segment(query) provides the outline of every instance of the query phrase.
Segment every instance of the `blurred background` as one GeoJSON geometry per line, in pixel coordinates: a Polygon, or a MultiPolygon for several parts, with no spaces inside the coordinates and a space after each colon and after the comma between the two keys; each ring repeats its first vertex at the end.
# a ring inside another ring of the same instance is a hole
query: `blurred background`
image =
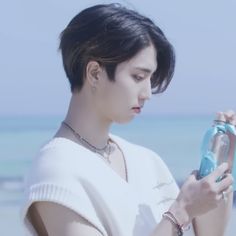
{"type": "MultiPolygon", "coordinates": [[[[235,64],[236,44],[235,15],[236,1],[232,0],[186,1],[188,0],[170,1],[148,0],[143,1],[131,0],[127,1],[116,1],[149,17],[162,29],[176,50],[176,68],[173,80],[165,93],[154,96],[146,105],[141,115],[131,123],[123,126],[114,125],[111,131],[131,141],[150,148],[160,154],[167,164],[178,182],[182,181],[192,170],[198,168],[200,160],[200,144],[205,131],[211,124],[216,111],[222,111],[230,108],[236,110],[236,77],[235,64]]],[[[80,1],[70,0],[66,1],[46,0],[39,1],[21,0],[0,1],[0,171],[0,235],[25,235],[19,219],[19,211],[22,198],[23,186],[23,179],[37,150],[52,137],[66,113],[70,97],[70,88],[64,73],[60,54],[58,50],[60,32],[64,29],[74,15],[86,7],[101,3],[110,3],[115,1],[80,1]]],[[[227,235],[234,235],[230,224],[227,235]]],[[[236,218],[234,209],[233,217],[236,218]]]]}

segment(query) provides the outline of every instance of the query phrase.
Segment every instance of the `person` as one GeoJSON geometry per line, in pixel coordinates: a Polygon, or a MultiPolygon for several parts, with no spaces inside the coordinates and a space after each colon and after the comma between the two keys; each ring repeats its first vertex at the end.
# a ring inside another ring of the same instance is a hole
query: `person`
{"type": "MultiPolygon", "coordinates": [[[[135,11],[118,4],[102,4],[86,8],[73,18],[61,34],[60,45],[65,72],[70,84],[72,95],[67,115],[53,138],[42,147],[34,160],[26,181],[24,202],[22,208],[22,220],[31,235],[68,236],[152,236],[163,235],[167,236],[182,235],[184,230],[192,223],[196,235],[223,235],[232,206],[232,187],[233,179],[231,173],[226,173],[229,168],[225,162],[208,176],[200,180],[196,179],[196,172],[192,173],[187,179],[180,190],[168,168],[159,156],[151,150],[129,142],[122,138],[110,133],[110,128],[113,123],[125,123],[130,121],[141,112],[146,100],[150,99],[151,95],[163,92],[168,86],[173,76],[175,61],[174,49],[160,28],[151,20],[135,11]],[[219,176],[225,176],[220,182],[216,182],[219,176]],[[207,227],[213,223],[215,227],[207,227]]],[[[235,124],[236,116],[234,112],[221,112],[218,118],[235,124]]]]}

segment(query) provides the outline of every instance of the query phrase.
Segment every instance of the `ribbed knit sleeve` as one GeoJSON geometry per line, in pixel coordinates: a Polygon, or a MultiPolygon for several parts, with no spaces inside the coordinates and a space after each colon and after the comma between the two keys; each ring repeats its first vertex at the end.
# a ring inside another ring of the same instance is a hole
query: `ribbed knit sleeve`
{"type": "MultiPolygon", "coordinates": [[[[30,235],[37,235],[34,229],[31,224],[29,219],[27,215],[29,208],[34,202],[44,201],[56,203],[66,207],[74,211],[87,220],[99,230],[102,234],[106,236],[107,234],[97,214],[95,209],[86,192],[83,186],[80,182],[80,176],[75,174],[75,168],[73,168],[73,165],[77,165],[77,163],[72,163],[69,166],[68,163],[64,163],[63,152],[55,153],[55,151],[49,150],[45,151],[40,153],[40,157],[34,163],[30,173],[27,178],[25,189],[25,194],[23,206],[21,213],[22,218],[23,222],[30,233],[30,235]]],[[[69,161],[69,158],[66,158],[66,161],[69,161]]]]}

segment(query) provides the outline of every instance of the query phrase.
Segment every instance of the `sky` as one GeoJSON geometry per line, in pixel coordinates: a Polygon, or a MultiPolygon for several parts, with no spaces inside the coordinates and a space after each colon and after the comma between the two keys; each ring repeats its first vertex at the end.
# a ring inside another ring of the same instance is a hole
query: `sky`
{"type": "MultiPolygon", "coordinates": [[[[196,1],[186,0],[173,1],[169,0],[131,0],[129,1],[115,1],[122,3],[127,7],[132,8],[149,17],[163,30],[169,40],[174,46],[176,54],[176,70],[172,81],[165,93],[153,96],[147,103],[143,112],[145,114],[209,114],[219,111],[230,109],[236,109],[236,29],[235,25],[236,19],[236,0],[200,0],[196,1]]],[[[111,1],[89,1],[69,0],[65,1],[49,0],[34,1],[30,0],[9,0],[0,2],[0,116],[61,115],[66,113],[71,94],[68,82],[63,70],[61,57],[58,51],[59,35],[69,22],[78,12],[87,7],[96,4],[113,2],[111,1]]]]}

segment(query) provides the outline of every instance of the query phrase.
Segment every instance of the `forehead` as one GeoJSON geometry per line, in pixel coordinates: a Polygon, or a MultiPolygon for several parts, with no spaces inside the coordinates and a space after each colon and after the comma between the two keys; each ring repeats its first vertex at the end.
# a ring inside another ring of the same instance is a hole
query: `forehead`
{"type": "Polygon", "coordinates": [[[140,50],[136,55],[127,61],[123,62],[124,66],[130,69],[134,69],[141,68],[146,69],[144,70],[149,71],[152,73],[156,70],[157,66],[157,53],[155,48],[151,43],[151,45],[145,48],[140,50]]]}

